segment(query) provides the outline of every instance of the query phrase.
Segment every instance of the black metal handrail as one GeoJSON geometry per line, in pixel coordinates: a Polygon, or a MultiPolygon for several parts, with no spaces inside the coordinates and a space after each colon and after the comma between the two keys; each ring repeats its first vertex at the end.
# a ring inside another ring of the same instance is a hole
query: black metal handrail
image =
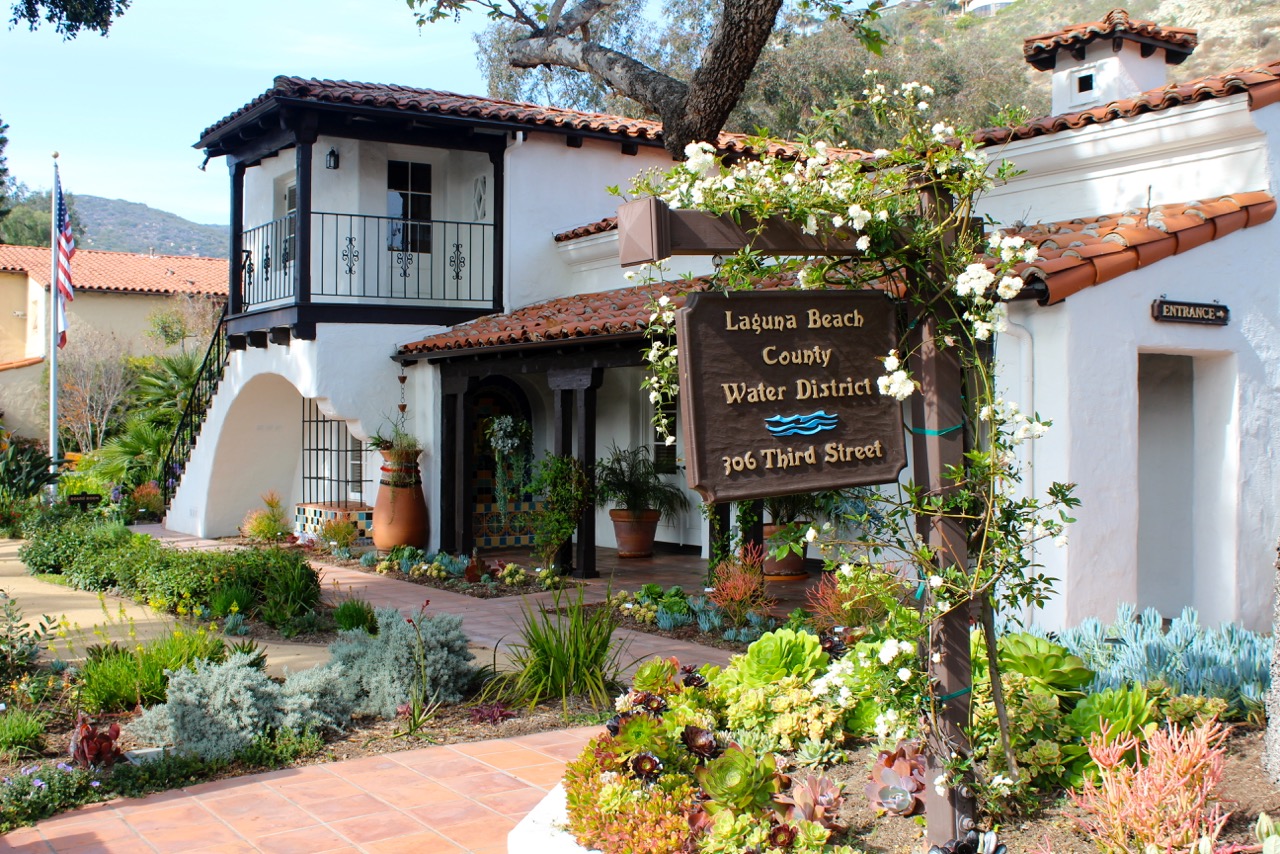
{"type": "MultiPolygon", "coordinates": [[[[449,306],[489,309],[494,301],[495,253],[495,226],[491,223],[442,220],[419,221],[370,215],[318,212],[311,215],[310,300],[314,302],[449,306]]],[[[290,215],[245,231],[242,240],[242,290],[244,311],[295,298],[298,240],[296,215],[290,215]]]]}
{"type": "Polygon", "coordinates": [[[208,409],[222,377],[229,355],[226,331],[228,310],[225,304],[195,381],[174,433],[174,437],[164,459],[160,486],[165,508],[167,508],[182,477],[192,449],[198,437],[208,409]]]}

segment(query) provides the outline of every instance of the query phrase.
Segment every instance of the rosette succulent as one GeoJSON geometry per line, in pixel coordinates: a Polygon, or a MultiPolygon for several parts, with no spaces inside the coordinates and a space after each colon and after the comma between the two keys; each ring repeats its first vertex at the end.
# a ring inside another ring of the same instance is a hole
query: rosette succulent
{"type": "Polygon", "coordinates": [[[833,635],[825,635],[820,638],[821,649],[834,661],[843,658],[847,651],[847,647],[843,640],[837,636],[833,635]]]}
{"type": "Polygon", "coordinates": [[[755,754],[737,747],[731,747],[719,757],[694,770],[698,781],[709,799],[703,807],[711,816],[721,810],[728,809],[738,812],[768,808],[780,787],[773,756],[767,753],[758,758],[755,754]]]}
{"type": "Polygon", "coordinates": [[[961,838],[949,840],[942,845],[934,845],[929,850],[929,854],[1006,854],[1007,850],[1006,845],[998,843],[995,832],[980,832],[976,830],[970,830],[961,838]]]}
{"type": "Polygon", "coordinates": [[[656,780],[661,774],[663,770],[663,765],[660,759],[652,753],[647,751],[636,754],[631,760],[629,764],[631,771],[637,778],[649,782],[656,780]]]}
{"type": "Polygon", "coordinates": [[[835,820],[843,799],[843,785],[824,775],[809,774],[802,777],[793,777],[791,787],[787,792],[773,796],[776,802],[787,807],[784,814],[789,822],[806,821],[817,823],[831,830],[841,829],[835,820]]]}
{"type": "Polygon", "coordinates": [[[828,666],[830,658],[822,649],[821,643],[816,636],[807,632],[798,632],[788,629],[780,629],[763,635],[750,646],[745,654],[737,657],[722,675],[729,683],[736,683],[745,688],[756,688],[771,685],[786,677],[796,677],[805,684],[828,666]]]}
{"type": "Polygon", "coordinates": [[[682,732],[681,739],[687,750],[701,761],[712,759],[720,753],[720,746],[714,733],[710,730],[692,725],[686,725],[682,732]]]}
{"type": "Polygon", "coordinates": [[[787,824],[778,824],[770,829],[768,836],[768,841],[770,846],[785,851],[794,846],[798,835],[798,831],[794,826],[787,824]]]}
{"type": "Polygon", "coordinates": [[[698,670],[694,665],[685,665],[680,668],[680,672],[683,686],[699,689],[705,689],[708,685],[708,681],[698,670]]]}
{"type": "Polygon", "coordinates": [[[885,812],[900,816],[910,816],[922,808],[925,786],[925,761],[918,748],[918,743],[904,740],[898,743],[894,751],[881,751],[871,769],[871,780],[866,787],[867,796],[874,807],[885,812]]]}

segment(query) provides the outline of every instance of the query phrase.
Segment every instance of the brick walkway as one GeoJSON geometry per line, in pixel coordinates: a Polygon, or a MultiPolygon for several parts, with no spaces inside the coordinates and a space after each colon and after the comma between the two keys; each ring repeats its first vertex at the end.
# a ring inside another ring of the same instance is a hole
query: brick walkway
{"type": "MultiPolygon", "coordinates": [[[[506,834],[560,780],[564,766],[600,728],[591,727],[487,741],[422,748],[387,755],[235,778],[131,800],[94,805],[0,836],[0,851],[81,854],[92,852],[295,852],[309,854],[331,851],[498,854],[507,851],[506,834]]],[[[551,593],[483,600],[317,561],[326,598],[356,595],[374,604],[412,611],[429,597],[432,610],[459,614],[472,644],[500,650],[517,641],[524,607],[553,599],[551,593]]],[[[700,559],[633,561],[586,586],[586,601],[601,602],[609,588],[633,590],[650,580],[694,588],[701,583],[700,559]]],[[[728,663],[726,651],[638,632],[618,631],[623,647],[622,662],[640,662],[655,656],[675,656],[683,663],[728,663]]],[[[224,544],[171,534],[157,526],[139,526],[143,532],[190,548],[220,548],[224,544]]]]}
{"type": "Polygon", "coordinates": [[[417,854],[507,854],[506,835],[560,780],[565,761],[577,755],[599,728],[592,727],[535,734],[507,739],[422,748],[381,756],[235,778],[157,794],[138,800],[121,800],[83,808],[0,837],[0,850],[65,854],[159,852],[298,852],[413,852],[417,854]]]}

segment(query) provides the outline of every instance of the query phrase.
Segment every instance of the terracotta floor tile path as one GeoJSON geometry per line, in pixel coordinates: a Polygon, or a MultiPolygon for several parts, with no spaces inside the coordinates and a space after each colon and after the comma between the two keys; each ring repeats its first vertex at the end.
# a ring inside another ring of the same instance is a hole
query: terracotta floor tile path
{"type": "MultiPolygon", "coordinates": [[[[507,854],[507,833],[560,779],[565,764],[600,728],[588,727],[482,742],[430,747],[380,756],[223,780],[139,799],[97,804],[0,836],[0,851],[79,854],[91,852],[293,852],[313,854],[330,851],[507,854]]],[[[483,600],[319,562],[326,598],[354,594],[378,606],[393,606],[409,613],[430,598],[430,610],[461,614],[467,636],[478,646],[499,650],[516,640],[526,601],[550,602],[551,594],[483,600]]],[[[663,556],[648,560],[618,562],[611,552],[601,550],[601,578],[588,583],[586,600],[601,602],[610,588],[635,590],[648,580],[695,590],[702,584],[702,559],[684,556],[663,556]]],[[[677,657],[682,663],[728,663],[729,652],[637,632],[622,631],[623,661],[640,662],[656,655],[677,657]]],[[[156,526],[139,526],[138,530],[189,548],[221,548],[224,544],[178,535],[156,526]]],[[[785,598],[801,601],[802,585],[785,598]]]]}

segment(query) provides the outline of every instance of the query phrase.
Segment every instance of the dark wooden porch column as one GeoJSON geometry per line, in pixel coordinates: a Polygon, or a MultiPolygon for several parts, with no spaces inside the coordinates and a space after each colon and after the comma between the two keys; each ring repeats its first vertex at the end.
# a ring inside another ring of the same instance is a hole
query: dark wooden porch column
{"type": "Polygon", "coordinates": [[[298,305],[311,303],[311,258],[313,179],[313,154],[314,144],[318,136],[318,120],[314,113],[307,113],[302,116],[296,132],[297,143],[295,153],[297,191],[297,203],[295,232],[296,236],[295,281],[295,301],[298,305]]]}
{"type": "MultiPolygon", "coordinates": [[[[549,371],[547,377],[550,388],[558,394],[559,402],[555,427],[556,453],[568,453],[571,436],[576,459],[582,467],[590,486],[594,488],[594,469],[596,449],[596,392],[602,382],[603,370],[599,368],[576,368],[549,371]]],[[[579,578],[599,578],[595,558],[596,537],[595,520],[595,509],[593,505],[585,509],[578,523],[576,552],[572,576],[579,578]]]]}
{"type": "Polygon", "coordinates": [[[227,314],[232,315],[240,314],[243,306],[243,271],[244,191],[245,165],[229,155],[228,161],[231,183],[230,206],[230,253],[227,314]]]}
{"type": "Polygon", "coordinates": [[[470,469],[470,442],[471,428],[467,417],[466,394],[473,382],[472,378],[464,376],[442,376],[441,497],[441,550],[456,554],[469,552],[473,546],[472,513],[468,507],[467,473],[470,469]]]}

